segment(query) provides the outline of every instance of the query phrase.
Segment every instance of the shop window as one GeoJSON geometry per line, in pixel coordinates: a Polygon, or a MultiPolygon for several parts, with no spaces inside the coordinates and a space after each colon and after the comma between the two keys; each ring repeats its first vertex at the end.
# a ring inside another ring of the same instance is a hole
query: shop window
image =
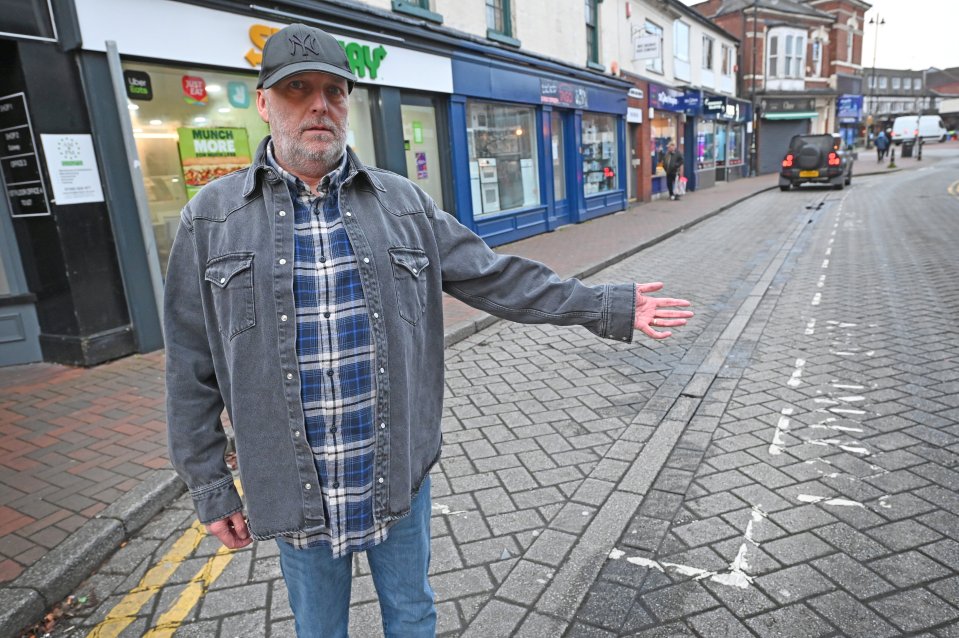
{"type": "MultiPolygon", "coordinates": [[[[663,67],[662,46],[660,47],[660,55],[656,58],[645,60],[645,69],[659,73],[663,73],[663,67]]],[[[645,30],[647,34],[657,36],[662,44],[663,36],[663,28],[656,24],[647,20],[645,23],[645,30]]]]}
{"type": "MultiPolygon", "coordinates": [[[[707,36],[703,36],[702,43],[702,68],[708,70],[713,70],[713,54],[714,42],[713,38],[707,36]]],[[[723,47],[725,52],[725,47],[723,47]]]]}
{"type": "Polygon", "coordinates": [[[535,110],[531,107],[470,101],[467,105],[469,158],[474,217],[481,217],[497,213],[538,205],[541,201],[537,157],[537,131],[535,110]]]}
{"type": "Polygon", "coordinates": [[[561,201],[566,199],[565,186],[566,182],[564,134],[562,116],[554,110],[551,114],[552,150],[553,171],[554,183],[554,201],[561,201]]]}
{"type": "Polygon", "coordinates": [[[585,0],[585,20],[587,40],[587,45],[588,65],[599,65],[599,39],[598,16],[598,0],[585,0]]]}
{"type": "Polygon", "coordinates": [[[392,0],[392,7],[394,11],[410,15],[434,22],[439,23],[443,22],[442,15],[431,10],[430,0],[392,0]]]}
{"type": "Polygon", "coordinates": [[[663,159],[667,151],[667,147],[670,142],[678,143],[679,119],[675,114],[656,113],[655,117],[650,120],[651,126],[651,151],[652,159],[650,163],[652,176],[666,175],[663,166],[663,159]]]}
{"type": "Polygon", "coordinates": [[[583,170],[584,190],[586,196],[616,189],[618,185],[617,162],[618,149],[617,144],[617,120],[614,116],[583,113],[582,120],[583,170]]]}
{"type": "MultiPolygon", "coordinates": [[[[131,99],[128,105],[161,267],[165,273],[169,251],[177,228],[181,209],[202,186],[218,176],[246,167],[251,163],[259,143],[270,131],[256,110],[256,75],[139,63],[123,62],[127,85],[150,91],[151,100],[131,99]]],[[[350,97],[350,118],[347,142],[367,164],[375,164],[368,90],[356,86],[350,97]]]]}
{"type": "Polygon", "coordinates": [[[728,130],[729,139],[728,144],[727,165],[731,166],[742,165],[743,159],[744,127],[740,125],[731,125],[728,130]]]}
{"type": "Polygon", "coordinates": [[[697,141],[696,145],[697,159],[697,169],[713,168],[716,164],[716,142],[715,138],[716,126],[714,122],[710,120],[703,120],[697,128],[697,141]]]}

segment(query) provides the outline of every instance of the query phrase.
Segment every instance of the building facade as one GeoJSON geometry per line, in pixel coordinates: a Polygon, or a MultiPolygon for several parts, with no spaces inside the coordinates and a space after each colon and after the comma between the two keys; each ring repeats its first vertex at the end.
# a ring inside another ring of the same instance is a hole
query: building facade
{"type": "Polygon", "coordinates": [[[743,80],[742,95],[749,96],[756,108],[758,173],[775,172],[790,138],[797,133],[841,133],[848,144],[853,143],[861,129],[863,88],[861,67],[864,15],[871,5],[860,0],[709,0],[693,7],[742,40],[740,67],[743,80]]]}
{"type": "Polygon", "coordinates": [[[941,97],[927,86],[925,69],[921,71],[867,67],[863,71],[866,86],[863,113],[869,131],[874,133],[889,128],[896,117],[905,115],[928,114],[937,113],[941,97]]]}
{"type": "Polygon", "coordinates": [[[290,0],[263,6],[228,0],[77,0],[67,4],[33,0],[35,23],[0,37],[3,71],[0,81],[0,126],[4,131],[0,261],[0,365],[42,360],[85,365],[162,347],[160,302],[166,263],[181,208],[202,185],[221,174],[246,166],[268,129],[255,110],[255,83],[263,45],[270,35],[295,20],[323,27],[339,39],[359,80],[351,96],[350,144],[365,162],[406,175],[493,246],[624,209],[627,201],[626,119],[629,83],[598,62],[600,3],[565,0],[575,12],[550,11],[537,3],[379,0],[368,2],[290,0]],[[567,33],[569,42],[559,43],[555,34],[567,33]]]}

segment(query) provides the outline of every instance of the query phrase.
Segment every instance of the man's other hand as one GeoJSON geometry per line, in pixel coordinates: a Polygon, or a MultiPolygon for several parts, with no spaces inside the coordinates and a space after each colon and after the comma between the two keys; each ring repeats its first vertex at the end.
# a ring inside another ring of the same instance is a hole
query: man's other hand
{"type": "Polygon", "coordinates": [[[232,514],[229,517],[204,525],[208,532],[218,538],[225,547],[232,549],[239,549],[251,544],[252,542],[243,513],[240,511],[232,514]]]}
{"type": "Polygon", "coordinates": [[[669,310],[668,308],[689,306],[690,302],[683,299],[649,297],[645,293],[660,291],[663,287],[663,283],[659,282],[636,284],[636,303],[634,327],[653,339],[665,339],[672,335],[671,331],[657,331],[655,327],[674,327],[686,325],[686,320],[694,315],[693,311],[677,310],[669,310]]]}

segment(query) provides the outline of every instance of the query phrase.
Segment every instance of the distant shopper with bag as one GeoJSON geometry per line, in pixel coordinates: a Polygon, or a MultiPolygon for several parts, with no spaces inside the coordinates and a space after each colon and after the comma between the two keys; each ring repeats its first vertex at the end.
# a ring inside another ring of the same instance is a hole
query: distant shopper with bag
{"type": "Polygon", "coordinates": [[[682,193],[676,193],[676,186],[677,176],[682,176],[684,160],[683,155],[677,151],[675,142],[670,142],[667,146],[667,151],[663,158],[663,166],[666,173],[666,180],[670,198],[672,200],[677,200],[682,193]]]}

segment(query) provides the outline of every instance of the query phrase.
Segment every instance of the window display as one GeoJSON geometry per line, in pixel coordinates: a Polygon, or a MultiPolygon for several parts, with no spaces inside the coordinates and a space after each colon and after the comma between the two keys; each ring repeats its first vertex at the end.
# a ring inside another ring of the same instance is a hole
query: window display
{"type": "MultiPolygon", "coordinates": [[[[256,75],[124,61],[123,66],[133,133],[140,162],[161,267],[165,273],[169,252],[178,224],[181,209],[200,187],[214,178],[249,165],[261,140],[269,133],[269,128],[261,119],[256,108],[256,75]]],[[[350,126],[347,141],[364,163],[375,164],[368,90],[356,86],[350,96],[350,126]]]]}
{"type": "Polygon", "coordinates": [[[697,141],[696,145],[697,159],[697,169],[705,169],[714,167],[716,164],[716,124],[712,121],[708,120],[704,120],[699,123],[697,131],[697,141]]]}
{"type": "Polygon", "coordinates": [[[727,164],[730,166],[742,165],[743,161],[744,126],[740,125],[731,125],[728,130],[729,139],[727,144],[728,149],[727,164]]]}
{"type": "Polygon", "coordinates": [[[552,148],[554,186],[554,201],[561,201],[566,198],[565,187],[566,174],[565,173],[564,148],[564,138],[563,123],[561,115],[554,111],[551,115],[552,148]]]}
{"type": "Polygon", "coordinates": [[[679,121],[678,116],[657,111],[654,118],[650,119],[651,131],[651,174],[655,176],[664,176],[663,159],[667,151],[667,146],[670,141],[679,144],[678,139],[679,121]]]}
{"type": "Polygon", "coordinates": [[[536,122],[535,111],[530,107],[470,101],[467,106],[468,126],[467,131],[474,218],[539,204],[541,200],[538,175],[536,122]]]}
{"type": "Polygon", "coordinates": [[[618,185],[617,168],[617,159],[618,151],[616,129],[616,120],[613,116],[584,113],[582,117],[583,179],[586,196],[616,189],[618,185]]]}

